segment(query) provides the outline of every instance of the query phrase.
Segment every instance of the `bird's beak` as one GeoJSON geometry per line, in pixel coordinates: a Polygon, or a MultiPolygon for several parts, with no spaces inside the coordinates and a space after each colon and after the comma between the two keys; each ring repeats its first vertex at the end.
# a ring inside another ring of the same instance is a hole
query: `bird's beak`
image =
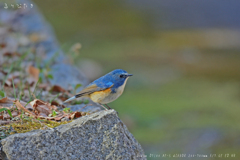
{"type": "Polygon", "coordinates": [[[127,74],[127,77],[133,76],[133,74],[127,74]]]}

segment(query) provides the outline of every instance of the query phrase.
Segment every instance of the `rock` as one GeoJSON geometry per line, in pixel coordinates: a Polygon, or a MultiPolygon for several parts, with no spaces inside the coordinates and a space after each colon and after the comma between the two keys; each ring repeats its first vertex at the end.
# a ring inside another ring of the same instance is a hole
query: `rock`
{"type": "Polygon", "coordinates": [[[12,135],[4,139],[0,142],[2,150],[1,152],[3,159],[20,160],[24,160],[41,159],[45,160],[54,159],[58,160],[61,159],[85,159],[83,160],[92,159],[94,160],[99,159],[122,159],[126,160],[131,159],[147,159],[139,156],[144,155],[143,149],[119,118],[114,110],[108,110],[99,112],[86,116],[80,118],[68,124],[62,125],[53,129],[43,130],[37,130],[26,133],[12,135]]]}
{"type": "MultiPolygon", "coordinates": [[[[50,79],[51,86],[52,85],[56,85],[60,86],[66,90],[70,89],[69,88],[69,87],[74,86],[73,88],[78,84],[82,84],[82,86],[83,86],[87,85],[87,81],[88,82],[86,78],[83,74],[82,72],[81,72],[75,67],[71,65],[65,64],[61,63],[63,64],[58,63],[60,64],[56,64],[51,67],[51,72],[48,74],[51,74],[53,77],[53,79],[50,79]]],[[[81,87],[79,87],[77,91],[78,92],[83,88],[81,87]]]]}
{"type": "Polygon", "coordinates": [[[102,107],[92,102],[91,101],[88,105],[87,103],[87,107],[86,104],[82,104],[74,105],[67,106],[67,108],[70,108],[72,112],[73,111],[77,111],[84,112],[94,113],[98,111],[102,110],[102,107]]]}

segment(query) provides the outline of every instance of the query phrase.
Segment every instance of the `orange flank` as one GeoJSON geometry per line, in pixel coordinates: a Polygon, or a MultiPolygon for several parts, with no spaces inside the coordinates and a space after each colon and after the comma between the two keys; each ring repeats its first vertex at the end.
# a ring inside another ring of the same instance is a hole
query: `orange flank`
{"type": "Polygon", "coordinates": [[[93,102],[95,102],[100,103],[98,102],[102,103],[100,102],[107,97],[110,93],[111,92],[111,88],[109,88],[101,91],[97,91],[89,95],[89,96],[93,102]]]}

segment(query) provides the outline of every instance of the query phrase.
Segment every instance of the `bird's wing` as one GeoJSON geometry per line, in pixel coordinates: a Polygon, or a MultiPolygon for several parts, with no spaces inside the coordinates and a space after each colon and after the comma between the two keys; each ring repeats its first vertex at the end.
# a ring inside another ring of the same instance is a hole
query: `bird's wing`
{"type": "Polygon", "coordinates": [[[97,91],[100,91],[113,87],[113,83],[111,82],[108,83],[103,85],[102,84],[99,88],[96,84],[92,84],[91,86],[91,84],[85,88],[77,94],[76,93],[75,98],[81,97],[87,95],[88,95],[97,91]]]}
{"type": "Polygon", "coordinates": [[[79,93],[63,102],[64,103],[66,103],[75,99],[79,97],[86,96],[92,93],[99,91],[105,90],[110,88],[113,87],[114,84],[112,82],[104,83],[102,82],[97,84],[99,85],[96,85],[96,83],[97,82],[94,82],[90,84],[85,88],[81,91],[79,93]]]}

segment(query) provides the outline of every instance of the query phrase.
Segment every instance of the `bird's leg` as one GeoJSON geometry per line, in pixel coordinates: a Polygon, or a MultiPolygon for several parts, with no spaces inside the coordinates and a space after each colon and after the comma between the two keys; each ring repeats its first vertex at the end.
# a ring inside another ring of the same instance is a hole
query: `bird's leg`
{"type": "Polygon", "coordinates": [[[109,110],[101,104],[100,104],[105,110],[109,110]]]}
{"type": "Polygon", "coordinates": [[[108,109],[112,109],[113,108],[109,107],[106,103],[105,105],[106,105],[108,109]]]}
{"type": "MultiPolygon", "coordinates": [[[[113,108],[109,107],[106,103],[105,105],[109,108],[107,109],[111,109],[113,108]]],[[[116,111],[116,112],[118,115],[120,114],[116,111]]]]}

